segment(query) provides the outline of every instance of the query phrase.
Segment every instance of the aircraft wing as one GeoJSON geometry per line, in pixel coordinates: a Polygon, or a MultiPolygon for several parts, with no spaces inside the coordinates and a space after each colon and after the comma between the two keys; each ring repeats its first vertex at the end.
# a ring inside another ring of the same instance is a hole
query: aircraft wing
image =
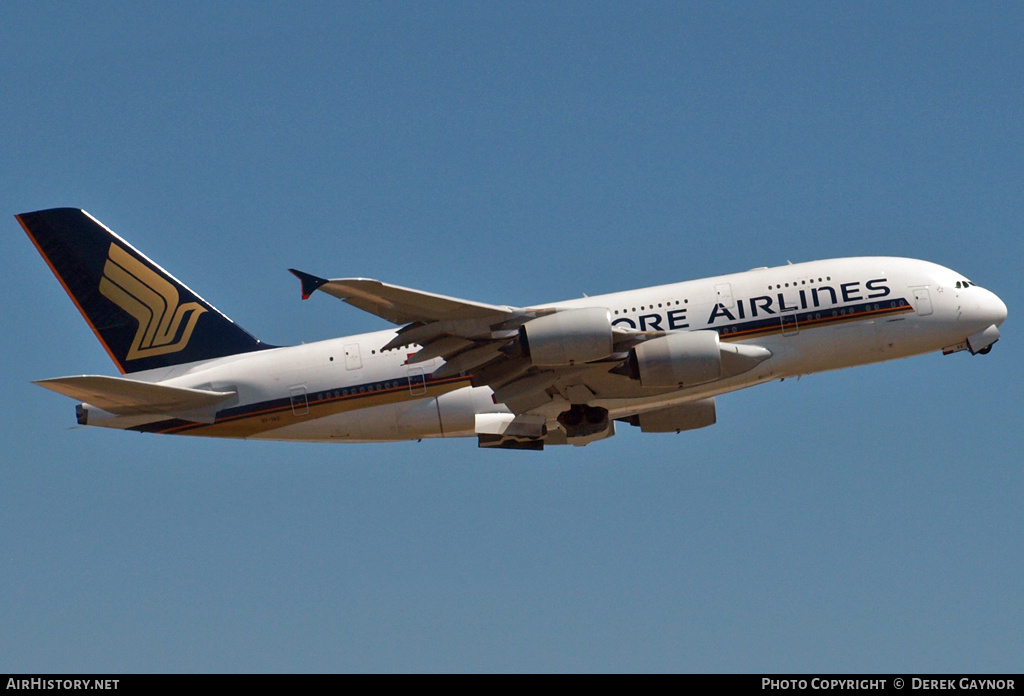
{"type": "Polygon", "coordinates": [[[33,382],[45,388],[90,404],[110,413],[118,415],[146,415],[153,414],[170,415],[198,422],[213,422],[217,405],[236,396],[236,391],[221,392],[169,386],[116,377],[85,375],[41,380],[33,382]]]}
{"type": "MultiPolygon", "coordinates": [[[[302,295],[305,300],[316,290],[324,291],[352,305],[397,324],[405,324],[396,337],[380,349],[385,351],[417,343],[422,348],[407,361],[414,365],[440,356],[446,363],[432,374],[438,378],[471,372],[473,386],[490,386],[504,403],[517,413],[523,413],[551,400],[551,390],[570,385],[613,381],[624,385],[628,378],[608,376],[609,371],[621,365],[630,347],[646,339],[663,335],[662,331],[639,331],[615,326],[611,327],[606,354],[585,363],[538,366],[537,356],[525,355],[519,329],[532,320],[559,314],[558,307],[526,308],[480,303],[412,289],[364,278],[325,279],[290,268],[302,283],[302,295]]],[[[593,308],[599,315],[608,313],[604,308],[593,308]]],[[[592,385],[589,389],[592,397],[598,390],[592,385]]],[[[606,333],[609,319],[604,317],[606,333]]]]}
{"type": "Polygon", "coordinates": [[[406,324],[418,321],[466,320],[510,316],[516,312],[515,308],[487,304],[440,295],[389,284],[376,280],[364,278],[324,279],[293,269],[288,269],[302,281],[303,299],[307,299],[315,290],[321,290],[358,308],[383,318],[395,324],[406,324]]]}

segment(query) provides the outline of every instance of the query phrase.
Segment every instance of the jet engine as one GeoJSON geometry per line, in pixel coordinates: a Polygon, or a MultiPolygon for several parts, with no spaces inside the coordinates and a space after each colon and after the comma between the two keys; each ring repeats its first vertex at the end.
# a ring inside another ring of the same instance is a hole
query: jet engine
{"type": "Polygon", "coordinates": [[[642,432],[679,432],[701,428],[716,424],[716,410],[714,396],[697,401],[681,404],[657,410],[644,412],[627,417],[622,420],[640,428],[642,432]]]}
{"type": "Polygon", "coordinates": [[[709,329],[689,332],[673,333],[640,343],[631,350],[626,363],[626,373],[646,387],[677,387],[698,385],[718,379],[721,374],[721,353],[718,333],[709,329]]]}
{"type": "Polygon", "coordinates": [[[519,330],[520,351],[535,365],[541,367],[567,366],[599,360],[607,357],[613,353],[613,339],[610,312],[605,308],[586,308],[558,312],[534,319],[524,324],[519,330]]]}
{"type": "Polygon", "coordinates": [[[749,371],[772,356],[772,352],[761,346],[742,344],[720,343],[718,332],[710,330],[698,330],[690,332],[672,333],[640,343],[631,350],[625,362],[611,371],[640,381],[643,386],[669,388],[688,387],[734,376],[749,371]]]}

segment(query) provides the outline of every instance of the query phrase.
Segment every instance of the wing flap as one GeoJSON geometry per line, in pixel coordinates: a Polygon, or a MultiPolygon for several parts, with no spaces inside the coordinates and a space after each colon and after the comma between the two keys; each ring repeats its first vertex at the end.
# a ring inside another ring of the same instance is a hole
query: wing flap
{"type": "Polygon", "coordinates": [[[201,422],[212,422],[215,406],[237,395],[235,391],[223,392],[177,387],[106,376],[86,375],[38,380],[35,384],[117,415],[171,415],[201,422]]]}

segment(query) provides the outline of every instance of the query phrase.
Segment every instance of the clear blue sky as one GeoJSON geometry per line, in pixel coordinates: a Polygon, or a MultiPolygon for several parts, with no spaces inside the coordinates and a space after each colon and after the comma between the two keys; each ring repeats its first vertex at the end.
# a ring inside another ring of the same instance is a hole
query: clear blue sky
{"type": "Polygon", "coordinates": [[[1020,671],[1024,644],[1024,466],[1021,260],[1024,255],[1024,6],[1019,3],[108,3],[5,2],[0,7],[0,208],[7,217],[1,248],[5,417],[0,432],[0,672],[459,670],[884,671],[1020,671]],[[537,453],[481,451],[472,439],[385,445],[309,445],[206,440],[74,428],[73,402],[29,384],[34,378],[117,372],[12,216],[55,205],[84,207],[263,340],[284,345],[387,327],[382,321],[322,295],[302,304],[290,266],[326,276],[365,276],[482,301],[523,305],[817,258],[872,254],[912,256],[947,265],[1000,295],[1010,309],[1002,340],[989,356],[938,355],[770,384],[720,398],[717,426],[684,435],[642,435],[626,426],[610,441],[537,453]]]}

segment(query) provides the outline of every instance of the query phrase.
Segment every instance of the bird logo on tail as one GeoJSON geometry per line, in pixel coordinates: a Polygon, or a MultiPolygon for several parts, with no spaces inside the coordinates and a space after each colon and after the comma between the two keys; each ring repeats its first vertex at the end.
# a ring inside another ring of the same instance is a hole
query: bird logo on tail
{"type": "Polygon", "coordinates": [[[208,310],[195,302],[180,304],[178,291],[173,285],[115,243],[111,243],[99,287],[99,292],[137,320],[138,327],[127,356],[128,361],[183,351],[187,346],[199,317],[208,310]]]}

